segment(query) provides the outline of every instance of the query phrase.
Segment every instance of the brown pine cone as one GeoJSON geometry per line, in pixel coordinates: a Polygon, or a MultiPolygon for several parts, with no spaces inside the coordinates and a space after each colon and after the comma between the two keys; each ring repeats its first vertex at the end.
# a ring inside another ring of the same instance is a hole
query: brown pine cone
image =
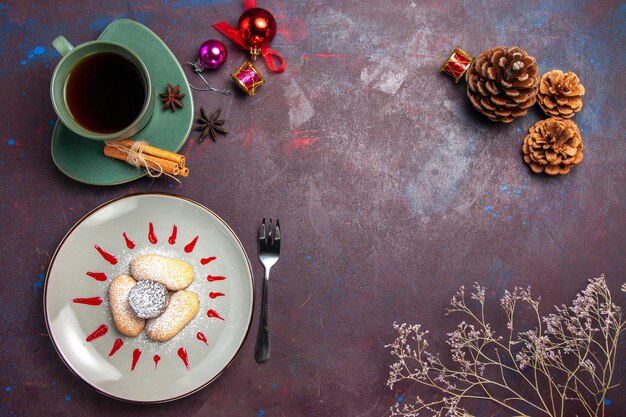
{"type": "Polygon", "coordinates": [[[523,50],[517,47],[509,48],[499,46],[482,53],[472,64],[466,73],[467,89],[467,94],[473,106],[491,120],[508,123],[521,116],[525,115],[530,107],[535,103],[539,85],[539,75],[538,68],[535,58],[530,56],[523,50]]]}
{"type": "Polygon", "coordinates": [[[544,172],[550,175],[567,174],[573,166],[583,161],[583,145],[581,135],[577,126],[574,121],[554,118],[550,118],[545,120],[541,120],[531,127],[528,134],[525,138],[522,149],[524,160],[530,167],[533,172],[538,173],[544,172]]]}
{"type": "Polygon", "coordinates": [[[575,113],[581,110],[582,106],[582,102],[581,98],[585,93],[584,86],[580,83],[576,74],[572,72],[563,73],[561,70],[552,70],[543,75],[540,82],[540,87],[538,95],[538,102],[543,111],[549,116],[556,117],[569,118],[573,117],[575,113]]]}

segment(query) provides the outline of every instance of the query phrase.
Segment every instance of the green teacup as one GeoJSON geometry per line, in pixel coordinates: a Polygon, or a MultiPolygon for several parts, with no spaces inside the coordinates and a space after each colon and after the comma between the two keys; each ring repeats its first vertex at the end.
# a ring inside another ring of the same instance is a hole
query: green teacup
{"type": "Polygon", "coordinates": [[[51,84],[51,98],[54,109],[61,122],[75,133],[86,138],[101,141],[127,138],[139,132],[148,122],[152,116],[155,96],[152,90],[150,76],[145,65],[135,53],[120,44],[99,40],[88,42],[74,47],[62,36],[58,36],[52,43],[55,48],[63,57],[53,73],[51,84]]]}

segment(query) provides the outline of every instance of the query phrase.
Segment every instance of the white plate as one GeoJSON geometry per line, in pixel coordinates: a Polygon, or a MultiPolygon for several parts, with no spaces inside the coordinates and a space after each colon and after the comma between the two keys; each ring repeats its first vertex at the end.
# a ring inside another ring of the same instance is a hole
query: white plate
{"type": "Polygon", "coordinates": [[[192,200],[166,194],[139,194],[110,201],[90,212],[68,232],[53,257],[45,282],[44,308],[48,330],[57,351],[68,367],[87,383],[105,395],[124,400],[138,402],[163,402],[178,399],[199,390],[214,380],[231,362],[240,348],[249,330],[253,308],[253,278],[249,260],[241,243],[229,226],[213,212],[192,200]],[[182,259],[190,263],[194,269],[196,278],[189,288],[199,296],[200,308],[193,320],[174,338],[166,342],[153,342],[143,333],[135,338],[124,336],[117,330],[111,316],[107,295],[110,282],[119,274],[129,273],[129,261],[142,253],[154,253],[182,259]],[[88,337],[104,325],[109,330],[101,336],[93,339],[88,337]],[[83,304],[91,299],[99,296],[103,303],[97,305],[83,304]],[[124,344],[110,357],[111,351],[118,338],[124,344]],[[206,336],[207,344],[198,338],[199,331],[206,336]],[[181,356],[185,350],[188,368],[181,356]],[[223,319],[210,317],[214,311],[223,319]],[[137,356],[140,352],[133,371],[133,358],[137,356]],[[176,238],[171,238],[176,227],[176,238]]]}

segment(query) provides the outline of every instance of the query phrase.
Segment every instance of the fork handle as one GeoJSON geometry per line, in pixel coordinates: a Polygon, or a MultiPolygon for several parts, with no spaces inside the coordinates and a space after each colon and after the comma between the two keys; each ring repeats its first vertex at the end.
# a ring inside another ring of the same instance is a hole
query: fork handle
{"type": "Polygon", "coordinates": [[[261,316],[255,349],[255,358],[257,362],[262,363],[266,362],[270,356],[270,342],[268,322],[268,302],[269,280],[269,267],[265,271],[265,272],[262,296],[261,316]]]}

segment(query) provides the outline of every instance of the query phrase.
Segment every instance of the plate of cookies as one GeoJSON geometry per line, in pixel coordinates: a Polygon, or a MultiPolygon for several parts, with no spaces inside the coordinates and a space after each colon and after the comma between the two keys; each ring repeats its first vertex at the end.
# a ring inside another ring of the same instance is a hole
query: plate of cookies
{"type": "Polygon", "coordinates": [[[104,203],[83,217],[66,235],[53,256],[44,285],[44,308],[47,327],[56,350],[69,369],[98,391],[110,397],[133,402],[156,403],[176,400],[200,390],[218,377],[235,358],[249,331],[253,308],[253,277],[250,263],[242,244],[230,227],[211,210],[192,200],[168,194],[135,194],[104,203]]]}

